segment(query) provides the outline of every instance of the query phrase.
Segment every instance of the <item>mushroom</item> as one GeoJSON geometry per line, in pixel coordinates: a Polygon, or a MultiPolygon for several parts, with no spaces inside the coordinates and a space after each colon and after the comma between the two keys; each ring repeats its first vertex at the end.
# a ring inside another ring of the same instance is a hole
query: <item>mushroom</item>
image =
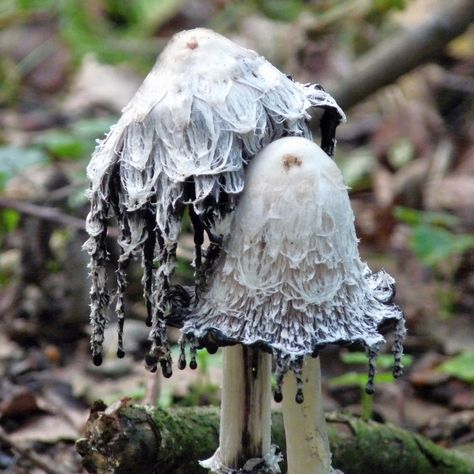
{"type": "Polygon", "coordinates": [[[322,149],[310,140],[298,137],[285,137],[268,144],[252,161],[247,168],[245,188],[233,216],[229,234],[222,244],[223,249],[210,272],[206,288],[188,309],[189,313],[183,322],[180,363],[185,366],[185,345],[190,344],[193,351],[202,346],[212,350],[225,345],[224,352],[220,445],[214,457],[202,464],[216,472],[277,472],[275,450],[270,448],[270,354],[274,361],[276,381],[274,401],[283,401],[282,384],[285,377],[283,407],[287,439],[289,472],[293,474],[330,472],[330,456],[322,409],[318,352],[328,344],[362,343],[369,353],[369,376],[367,390],[372,393],[376,355],[384,341],[380,328],[390,322],[396,325],[394,376],[401,373],[402,342],[405,332],[403,312],[392,301],[395,291],[393,278],[383,271],[374,273],[360,260],[353,215],[347,190],[338,167],[322,149]],[[264,466],[254,471],[246,468],[246,463],[264,466]]]}
{"type": "Polygon", "coordinates": [[[87,170],[90,185],[89,194],[91,208],[87,220],[88,239],[84,247],[90,253],[92,349],[94,363],[100,364],[104,329],[108,320],[107,311],[111,300],[107,287],[106,263],[109,257],[106,242],[108,219],[114,216],[118,222],[120,254],[117,264],[116,312],[118,319],[118,356],[123,357],[124,292],[127,284],[126,267],[133,256],[141,255],[144,271],[143,284],[152,344],[146,360],[150,369],[155,371],[159,362],[165,376],[171,376],[171,360],[166,337],[166,324],[180,324],[167,318],[171,306],[188,306],[189,294],[171,281],[175,265],[177,244],[184,210],[188,208],[194,230],[196,283],[198,289],[205,279],[206,271],[218,253],[221,234],[225,234],[225,217],[232,212],[244,187],[246,165],[260,149],[276,139],[286,136],[312,137],[309,126],[310,111],[318,108],[321,133],[321,145],[330,156],[335,146],[335,127],[346,118],[334,99],[318,85],[297,83],[279,71],[255,52],[241,47],[211,30],[196,29],[176,34],[165,48],[144,82],[104,140],[99,142],[87,170]],[[210,241],[204,266],[202,248],[206,232],[210,241]]]}

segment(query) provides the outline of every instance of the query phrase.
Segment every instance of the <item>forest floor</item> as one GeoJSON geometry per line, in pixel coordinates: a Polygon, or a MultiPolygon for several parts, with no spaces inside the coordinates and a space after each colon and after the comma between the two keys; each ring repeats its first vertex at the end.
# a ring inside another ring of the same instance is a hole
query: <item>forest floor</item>
{"type": "MultiPolygon", "coordinates": [[[[177,7],[159,26],[159,34],[149,34],[147,48],[124,37],[125,53],[110,39],[100,44],[100,30],[91,44],[79,21],[61,25],[68,12],[23,12],[16,17],[0,14],[6,25],[0,34],[0,368],[0,471],[8,473],[83,472],[74,444],[82,432],[91,404],[99,398],[108,404],[127,396],[139,401],[151,398],[163,407],[218,404],[222,356],[199,352],[197,370],[175,368],[171,379],[146,372],[142,359],[148,346],[139,262],[132,265],[126,303],[125,359],[116,359],[116,330],[113,323],[106,333],[103,366],[93,366],[89,351],[87,255],[80,248],[85,239],[84,220],[87,213],[85,168],[96,138],[104,134],[136,90],[153,57],[173,31],[209,23],[225,33],[230,18],[239,25],[231,34],[304,83],[314,77],[330,88],[351,71],[354,60],[333,30],[339,28],[349,36],[356,34],[347,22],[337,19],[331,27],[312,26],[301,36],[303,21],[277,22],[254,12],[242,18],[238,12],[222,13],[226,2],[208,1],[177,7]],[[82,54],[92,43],[97,54],[82,54]],[[135,48],[144,56],[134,62],[135,48]]],[[[337,161],[350,188],[362,256],[373,270],[383,268],[397,280],[397,302],[407,315],[406,374],[395,382],[390,374],[391,356],[380,356],[374,397],[365,396],[366,359],[360,347],[329,347],[321,353],[326,410],[344,410],[385,423],[389,422],[421,434],[445,447],[474,446],[474,100],[474,32],[473,28],[450,44],[439,60],[412,71],[349,110],[347,123],[338,129],[337,161]]],[[[417,6],[431,3],[423,0],[383,21],[388,28],[412,27],[424,20],[417,6]]],[[[192,236],[185,232],[178,256],[177,278],[186,284],[191,280],[192,236]]],[[[383,33],[367,11],[356,18],[366,33],[358,33],[357,44],[373,45],[383,33]]],[[[95,1],[103,10],[85,12],[102,21],[106,2],[95,1]]],[[[170,340],[177,343],[178,330],[170,330],[170,340]]],[[[119,29],[121,19],[113,18],[119,29]]]]}

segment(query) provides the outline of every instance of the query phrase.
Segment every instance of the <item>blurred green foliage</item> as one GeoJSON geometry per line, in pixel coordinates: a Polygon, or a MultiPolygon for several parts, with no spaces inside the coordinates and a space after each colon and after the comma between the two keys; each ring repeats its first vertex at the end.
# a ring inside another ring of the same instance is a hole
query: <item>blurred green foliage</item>
{"type": "Polygon", "coordinates": [[[75,122],[69,127],[65,129],[53,130],[42,133],[34,140],[32,145],[44,151],[50,158],[59,159],[79,159],[90,156],[94,149],[96,144],[96,138],[101,137],[107,132],[113,123],[113,119],[95,118],[75,122]]]}
{"type": "MultiPolygon", "coordinates": [[[[373,418],[373,396],[368,394],[365,390],[368,378],[367,373],[363,373],[354,371],[350,371],[330,380],[330,384],[334,387],[347,387],[354,386],[359,388],[360,392],[360,398],[362,409],[362,416],[365,421],[373,418]]],[[[393,356],[388,354],[380,354],[376,360],[376,367],[384,371],[375,373],[374,384],[391,383],[395,380],[391,372],[387,372],[393,365],[393,356]]],[[[340,352],[340,356],[343,363],[350,365],[362,365],[367,366],[368,362],[368,358],[366,352],[340,352]]],[[[413,357],[409,355],[404,355],[402,361],[404,367],[409,367],[413,362],[413,357]]]]}
{"type": "Polygon", "coordinates": [[[381,13],[385,13],[391,10],[403,10],[407,4],[407,0],[373,0],[373,9],[381,13]]]}
{"type": "Polygon", "coordinates": [[[4,189],[9,180],[18,174],[25,171],[34,166],[40,166],[48,163],[48,155],[41,150],[31,147],[23,147],[15,145],[5,145],[0,147],[0,191],[4,189]]]}
{"type": "Polygon", "coordinates": [[[254,0],[254,6],[266,16],[272,19],[283,21],[294,21],[304,10],[308,8],[308,3],[303,0],[254,0]]]}
{"type": "Polygon", "coordinates": [[[412,248],[418,257],[425,265],[433,267],[440,264],[447,259],[453,256],[460,255],[470,249],[474,249],[474,235],[464,234],[454,234],[446,229],[425,225],[419,225],[414,228],[412,232],[411,242],[412,248]]]}
{"type": "Polygon", "coordinates": [[[458,355],[445,362],[438,367],[439,371],[469,383],[474,384],[474,352],[470,351],[465,351],[458,355]]]}
{"type": "MultiPolygon", "coordinates": [[[[192,388],[186,396],[177,400],[173,399],[171,391],[163,390],[158,402],[161,407],[166,407],[167,403],[180,406],[219,405],[219,387],[211,381],[210,374],[211,367],[222,367],[222,352],[219,351],[211,356],[206,349],[199,349],[196,354],[197,367],[196,371],[197,379],[192,388]]],[[[178,360],[179,356],[179,348],[174,346],[171,352],[174,360],[178,360]]]]}
{"type": "Polygon", "coordinates": [[[422,211],[401,207],[397,207],[394,211],[394,215],[398,220],[407,224],[411,227],[411,232],[409,241],[411,249],[425,266],[435,269],[452,257],[461,255],[465,252],[474,248],[474,235],[468,234],[460,234],[454,233],[453,228],[459,224],[458,218],[450,214],[438,212],[422,211]]]}
{"type": "MultiPolygon", "coordinates": [[[[340,355],[341,359],[345,364],[364,365],[368,364],[368,358],[366,352],[341,352],[340,355]]],[[[381,354],[377,356],[376,364],[377,368],[385,370],[390,369],[393,365],[393,356],[389,354],[381,354]]],[[[413,361],[413,357],[409,355],[405,354],[402,360],[403,365],[407,367],[411,365],[413,361]]]]}
{"type": "Polygon", "coordinates": [[[20,219],[19,213],[11,209],[5,209],[0,212],[0,235],[14,231],[16,229],[20,219]]]}
{"type": "MultiPolygon", "coordinates": [[[[1,0],[0,5],[0,25],[17,21],[21,22],[36,14],[47,14],[59,19],[59,35],[68,42],[76,63],[87,53],[93,52],[104,62],[116,63],[126,61],[142,71],[147,72],[164,42],[158,36],[160,27],[186,7],[187,0],[135,0],[125,2],[121,0],[92,0],[85,2],[78,0],[1,0]]],[[[209,26],[220,29],[234,25],[244,16],[251,14],[259,14],[276,21],[291,22],[303,15],[324,21],[336,19],[336,23],[351,21],[351,15],[344,15],[344,11],[351,8],[358,3],[365,12],[365,19],[370,22],[381,22],[390,11],[403,9],[406,4],[406,0],[271,0],[242,0],[229,2],[209,20],[209,26]]],[[[10,69],[2,68],[0,63],[0,71],[6,72],[10,69]]]]}
{"type": "Polygon", "coordinates": [[[460,223],[459,219],[454,215],[442,212],[423,211],[401,207],[397,207],[394,211],[395,218],[410,226],[409,247],[422,264],[433,272],[434,282],[438,286],[436,294],[438,300],[440,316],[445,319],[452,316],[457,297],[455,278],[455,274],[460,262],[460,257],[467,252],[474,249],[474,235],[455,232],[460,223]]]}
{"type": "MultiPolygon", "coordinates": [[[[15,176],[20,173],[25,172],[32,167],[46,165],[49,161],[47,156],[43,151],[39,149],[14,145],[5,145],[0,147],[0,194],[9,181],[15,176]]],[[[16,211],[6,208],[0,208],[0,246],[4,243],[4,239],[6,235],[14,231],[19,223],[20,219],[20,215],[16,211]]]]}

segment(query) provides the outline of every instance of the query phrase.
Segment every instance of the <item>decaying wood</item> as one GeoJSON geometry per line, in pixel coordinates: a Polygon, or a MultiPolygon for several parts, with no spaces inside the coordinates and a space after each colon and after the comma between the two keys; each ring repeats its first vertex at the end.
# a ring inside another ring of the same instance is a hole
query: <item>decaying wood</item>
{"type": "Polygon", "coordinates": [[[472,22],[474,15],[474,2],[470,0],[455,0],[445,3],[442,9],[431,16],[426,22],[419,26],[401,33],[395,38],[390,38],[371,51],[357,63],[355,68],[336,88],[328,88],[340,106],[346,110],[367,97],[382,87],[392,83],[406,73],[441,56],[444,52],[449,41],[462,34],[472,22]]]}
{"type": "MultiPolygon", "coordinates": [[[[170,410],[134,405],[131,400],[125,399],[107,408],[103,403],[99,402],[93,407],[83,438],[77,441],[77,450],[82,457],[84,465],[89,472],[103,474],[196,474],[207,472],[196,462],[211,456],[218,444],[219,434],[219,413],[217,408],[178,408],[170,410]]],[[[458,454],[444,449],[420,436],[391,425],[364,421],[346,414],[331,414],[326,416],[333,460],[333,467],[340,469],[347,474],[365,474],[369,472],[421,474],[433,472],[440,474],[466,474],[474,472],[474,463],[458,454]]],[[[284,451],[285,447],[283,421],[280,413],[273,413],[272,439],[284,451]]]]}

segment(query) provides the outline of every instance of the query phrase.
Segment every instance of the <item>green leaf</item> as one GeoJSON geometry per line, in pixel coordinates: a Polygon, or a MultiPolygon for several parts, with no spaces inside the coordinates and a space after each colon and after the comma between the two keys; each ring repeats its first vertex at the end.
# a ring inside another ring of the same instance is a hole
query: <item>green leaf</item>
{"type": "Polygon", "coordinates": [[[304,0],[258,0],[257,5],[263,12],[267,16],[272,19],[282,21],[294,21],[306,7],[304,0]]]}
{"type": "Polygon", "coordinates": [[[391,9],[402,10],[405,8],[406,4],[406,0],[373,0],[373,2],[374,8],[384,13],[390,11],[391,9]]]}
{"type": "MultiPolygon", "coordinates": [[[[355,364],[366,365],[368,362],[368,358],[365,352],[342,352],[340,356],[342,361],[347,364],[355,364]]],[[[383,369],[390,369],[393,365],[393,356],[389,354],[380,354],[376,360],[376,364],[378,368],[383,369]]],[[[411,365],[413,361],[413,357],[409,355],[404,355],[402,361],[403,365],[407,367],[411,365]]]]}
{"type": "Polygon", "coordinates": [[[59,158],[79,158],[85,155],[85,147],[82,141],[67,131],[56,131],[43,134],[40,139],[35,142],[38,145],[43,146],[52,156],[59,158]]]}
{"type": "Polygon", "coordinates": [[[42,134],[35,142],[35,145],[43,148],[50,154],[57,158],[75,159],[87,157],[91,154],[95,146],[95,141],[98,137],[102,137],[109,129],[112,124],[112,118],[106,119],[81,120],[72,125],[70,129],[57,130],[42,134]]]}
{"type": "MultiPolygon", "coordinates": [[[[367,374],[354,372],[352,371],[339,376],[334,378],[330,381],[331,385],[336,386],[357,386],[363,388],[367,385],[368,378],[367,374]]],[[[375,376],[375,383],[391,383],[395,380],[391,373],[377,373],[375,376]]]]}
{"type": "Polygon", "coordinates": [[[4,209],[0,211],[0,235],[14,231],[17,227],[20,219],[20,215],[18,212],[11,209],[4,209]]]}
{"type": "Polygon", "coordinates": [[[448,361],[445,362],[438,367],[439,371],[457,378],[466,382],[474,384],[474,352],[469,352],[467,351],[462,353],[448,361]]]}
{"type": "Polygon", "coordinates": [[[426,266],[436,266],[448,258],[454,255],[459,255],[474,247],[474,235],[463,234],[459,235],[454,234],[447,230],[428,225],[423,224],[415,227],[412,232],[410,239],[410,245],[417,256],[426,266]]]}
{"type": "Polygon", "coordinates": [[[347,364],[367,364],[368,360],[368,358],[365,352],[341,352],[340,356],[342,361],[347,364]]]}
{"type": "Polygon", "coordinates": [[[459,218],[451,214],[440,212],[422,211],[399,206],[394,209],[394,217],[398,220],[412,226],[423,224],[452,228],[459,224],[459,218]]]}

